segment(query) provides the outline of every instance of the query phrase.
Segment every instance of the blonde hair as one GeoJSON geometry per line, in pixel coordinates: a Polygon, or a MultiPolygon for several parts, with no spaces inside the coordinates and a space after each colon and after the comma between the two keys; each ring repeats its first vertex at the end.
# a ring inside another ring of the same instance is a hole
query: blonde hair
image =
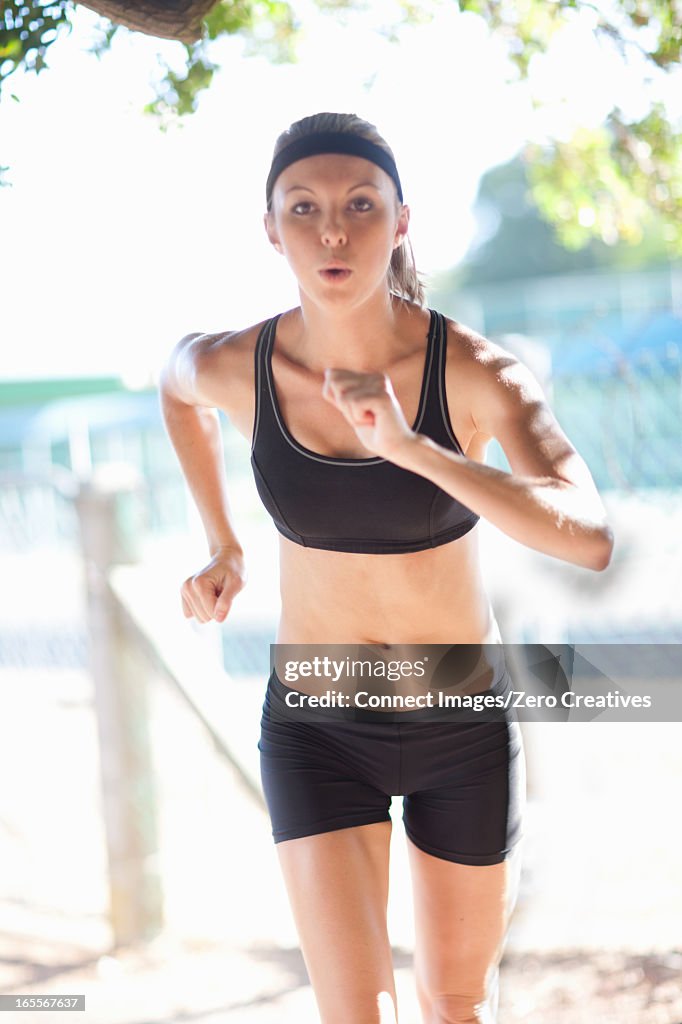
{"type": "MultiPolygon", "coordinates": [[[[288,145],[298,139],[323,132],[347,132],[369,140],[382,148],[395,160],[392,151],[375,126],[354,114],[348,114],[324,112],[308,116],[295,122],[278,137],[275,144],[273,159],[288,145]]],[[[389,290],[401,298],[414,302],[423,307],[425,303],[425,290],[416,267],[412,247],[409,239],[406,234],[401,245],[393,250],[387,275],[389,290]]],[[[271,192],[267,197],[267,210],[271,210],[272,198],[271,192]]]]}

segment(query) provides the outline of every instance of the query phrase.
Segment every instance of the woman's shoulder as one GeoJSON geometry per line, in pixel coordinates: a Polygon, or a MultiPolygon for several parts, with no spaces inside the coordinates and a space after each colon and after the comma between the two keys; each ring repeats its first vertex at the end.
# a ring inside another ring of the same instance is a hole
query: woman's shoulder
{"type": "Polygon", "coordinates": [[[217,363],[222,364],[233,365],[236,370],[248,355],[253,355],[257,339],[267,320],[242,328],[193,335],[197,354],[197,360],[210,366],[217,363]]]}
{"type": "MultiPolygon", "coordinates": [[[[201,360],[211,367],[215,365],[238,372],[241,368],[253,370],[253,360],[256,346],[263,330],[275,317],[271,316],[251,325],[233,330],[228,330],[200,335],[201,360]]],[[[276,316],[286,317],[295,310],[289,310],[284,313],[278,313],[276,316]]]]}
{"type": "Polygon", "coordinates": [[[202,334],[194,336],[195,356],[195,365],[198,373],[210,377],[217,375],[229,385],[233,381],[243,383],[245,379],[254,379],[254,357],[256,345],[263,329],[273,318],[268,318],[243,328],[202,334]]]}
{"type": "Polygon", "coordinates": [[[254,357],[256,345],[262,330],[271,318],[239,329],[210,332],[196,332],[186,335],[180,344],[189,360],[188,371],[193,383],[193,391],[201,403],[220,409],[233,421],[248,420],[253,402],[254,380],[254,357]]]}
{"type": "Polygon", "coordinates": [[[468,364],[472,367],[489,367],[506,359],[514,359],[513,355],[498,344],[471,327],[450,317],[445,316],[447,328],[447,353],[448,363],[456,361],[464,366],[468,364]]]}
{"type": "Polygon", "coordinates": [[[532,406],[537,409],[545,399],[541,387],[529,366],[508,349],[458,321],[448,319],[447,361],[446,366],[446,392],[451,406],[460,410],[470,424],[516,417],[532,406]]]}
{"type": "Polygon", "coordinates": [[[473,397],[480,390],[500,389],[529,384],[533,375],[514,353],[470,327],[446,316],[447,332],[446,378],[448,390],[468,390],[473,397]]]}

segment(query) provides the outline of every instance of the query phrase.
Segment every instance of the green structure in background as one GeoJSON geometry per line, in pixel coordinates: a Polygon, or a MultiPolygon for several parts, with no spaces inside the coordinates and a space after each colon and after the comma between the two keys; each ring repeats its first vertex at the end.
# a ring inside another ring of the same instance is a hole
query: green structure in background
{"type": "Polygon", "coordinates": [[[121,393],[127,390],[121,379],[113,376],[92,378],[79,377],[52,379],[0,380],[0,413],[15,407],[40,404],[57,399],[76,396],[121,393]]]}
{"type": "MultiPolygon", "coordinates": [[[[635,273],[618,273],[602,270],[481,284],[460,288],[443,286],[430,300],[456,319],[463,321],[509,349],[529,364],[540,381],[562,426],[586,460],[600,489],[678,488],[682,486],[682,452],[679,444],[682,428],[682,264],[635,273]]],[[[490,452],[493,465],[506,465],[500,449],[490,452]]]]}

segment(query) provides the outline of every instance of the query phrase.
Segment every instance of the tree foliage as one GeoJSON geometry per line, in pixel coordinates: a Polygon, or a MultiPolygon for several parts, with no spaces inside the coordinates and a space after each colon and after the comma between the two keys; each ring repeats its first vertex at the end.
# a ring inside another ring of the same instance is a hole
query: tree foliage
{"type": "Polygon", "coordinates": [[[54,43],[60,31],[70,26],[69,18],[74,6],[71,0],[58,0],[54,3],[46,2],[37,2],[27,5],[8,0],[2,6],[2,15],[4,24],[0,24],[0,86],[15,71],[22,66],[27,70],[39,72],[46,67],[45,55],[49,46],[54,43]]]}
{"type": "MultiPolygon", "coordinates": [[[[146,110],[162,117],[172,115],[182,116],[194,112],[200,93],[209,86],[218,66],[209,59],[210,43],[222,36],[240,34],[248,39],[252,52],[263,52],[273,61],[293,60],[297,27],[291,7],[282,0],[177,0],[173,3],[163,3],[158,0],[144,0],[133,5],[124,0],[94,0],[85,5],[102,16],[99,38],[92,49],[99,57],[109,49],[118,31],[137,31],[178,42],[184,49],[184,69],[178,73],[167,66],[158,86],[157,96],[146,110]]],[[[6,81],[18,68],[39,72],[47,67],[46,54],[61,32],[68,31],[77,5],[73,0],[28,0],[2,0],[0,28],[0,99],[6,89],[6,81]]]]}
{"type": "MultiPolygon", "coordinates": [[[[637,245],[650,224],[661,223],[670,256],[682,256],[682,126],[669,120],[661,103],[654,98],[653,86],[662,76],[679,70],[682,45],[682,4],[677,0],[613,0],[609,3],[583,0],[460,0],[459,7],[483,16],[491,31],[505,40],[512,65],[518,78],[528,77],[533,57],[545,53],[554,35],[583,13],[591,14],[594,34],[606,46],[615,47],[624,62],[639,62],[643,96],[650,95],[649,112],[641,119],[630,119],[616,106],[598,129],[577,128],[570,139],[555,139],[526,146],[523,156],[527,165],[531,195],[542,217],[552,224],[562,246],[579,250],[595,238],[610,246],[622,241],[637,245]]],[[[576,74],[580,67],[580,53],[575,53],[576,74]]]]}
{"type": "MultiPolygon", "coordinates": [[[[440,5],[456,3],[460,11],[482,17],[490,32],[504,41],[510,60],[510,80],[532,79],[533,58],[545,54],[556,34],[578,18],[590,16],[595,37],[641,71],[642,97],[649,97],[647,114],[635,120],[616,106],[599,128],[578,127],[572,137],[529,144],[524,151],[532,196],[542,216],[552,224],[562,245],[577,250],[595,238],[610,246],[619,241],[638,243],[652,217],[661,222],[670,254],[682,255],[682,126],[672,122],[656,94],[655,85],[663,76],[679,71],[682,42],[682,0],[465,0],[397,0],[397,24],[386,26],[385,34],[397,39],[399,26],[428,20],[440,5]]],[[[211,44],[222,36],[239,34],[247,40],[247,53],[263,52],[273,61],[294,60],[299,25],[287,0],[143,0],[133,5],[126,0],[92,0],[86,5],[106,18],[95,52],[102,55],[118,31],[135,30],[181,41],[186,59],[181,72],[168,67],[147,110],[163,119],[193,113],[200,93],[210,85],[218,66],[211,58],[211,44]]],[[[74,0],[0,0],[0,98],[6,94],[6,81],[19,67],[40,73],[46,66],[46,54],[61,33],[69,29],[76,5],[74,0]]],[[[338,16],[366,7],[366,0],[317,0],[317,7],[338,16]]],[[[576,54],[578,74],[581,54],[576,54]]]]}
{"type": "Polygon", "coordinates": [[[505,164],[495,167],[483,175],[480,181],[474,209],[479,225],[478,235],[464,259],[454,270],[442,275],[435,282],[435,289],[441,294],[464,288],[550,275],[575,273],[601,268],[629,270],[635,267],[652,266],[667,263],[667,253],[664,235],[664,221],[660,215],[650,219],[640,241],[621,241],[608,245],[598,237],[591,236],[580,249],[561,246],[550,224],[541,216],[530,189],[530,170],[520,155],[505,164]]]}
{"type": "Polygon", "coordinates": [[[602,127],[592,130],[580,128],[569,141],[556,141],[547,146],[529,145],[525,153],[532,193],[541,215],[554,224],[559,238],[568,249],[580,249],[594,236],[610,246],[622,240],[636,245],[642,240],[646,227],[652,220],[662,218],[664,235],[671,254],[682,255],[682,134],[670,124],[660,103],[654,103],[645,118],[627,123],[618,107],[613,110],[602,127]]]}

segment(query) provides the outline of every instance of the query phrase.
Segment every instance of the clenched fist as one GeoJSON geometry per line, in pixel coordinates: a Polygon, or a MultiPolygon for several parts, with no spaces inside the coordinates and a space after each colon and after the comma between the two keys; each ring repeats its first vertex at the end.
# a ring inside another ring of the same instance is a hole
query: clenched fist
{"type": "Polygon", "coordinates": [[[182,583],[181,592],[183,612],[186,618],[195,617],[201,624],[213,620],[221,622],[226,618],[234,598],[246,584],[246,574],[242,552],[238,549],[221,547],[215,553],[207,565],[182,583]]]}
{"type": "Polygon", "coordinates": [[[382,373],[364,373],[341,369],[326,369],[322,395],[342,413],[363,445],[371,452],[380,457],[390,460],[407,444],[411,443],[417,436],[407,423],[396,397],[389,377],[382,373]]]}

